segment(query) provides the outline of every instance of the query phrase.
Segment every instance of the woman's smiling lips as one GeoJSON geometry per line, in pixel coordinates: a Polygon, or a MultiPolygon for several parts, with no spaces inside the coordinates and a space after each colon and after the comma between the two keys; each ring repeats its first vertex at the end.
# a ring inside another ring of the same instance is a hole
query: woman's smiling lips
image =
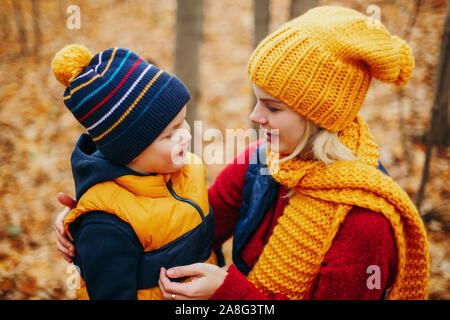
{"type": "Polygon", "coordinates": [[[267,141],[269,142],[273,141],[271,140],[274,139],[278,138],[279,135],[277,134],[272,133],[272,132],[268,130],[265,132],[267,139],[267,141]]]}

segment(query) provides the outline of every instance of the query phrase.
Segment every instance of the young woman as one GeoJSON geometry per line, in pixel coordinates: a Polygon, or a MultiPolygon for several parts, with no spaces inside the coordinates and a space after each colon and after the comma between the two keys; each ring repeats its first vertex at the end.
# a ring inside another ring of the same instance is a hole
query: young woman
{"type": "MultiPolygon", "coordinates": [[[[398,85],[406,84],[412,73],[414,62],[411,50],[405,42],[356,11],[341,7],[317,7],[284,25],[261,42],[251,57],[248,70],[258,101],[249,119],[268,131],[267,141],[252,145],[220,173],[209,190],[209,201],[213,210],[216,228],[214,242],[216,248],[233,235],[233,263],[226,271],[214,265],[198,264],[161,269],[159,286],[165,299],[427,299],[429,259],[425,229],[416,209],[405,192],[388,176],[378,161],[378,148],[364,121],[358,114],[372,78],[398,85]],[[172,282],[171,279],[192,275],[192,281],[185,283],[172,282]]],[[[59,249],[67,256],[73,249],[59,234],[59,249]]]]}

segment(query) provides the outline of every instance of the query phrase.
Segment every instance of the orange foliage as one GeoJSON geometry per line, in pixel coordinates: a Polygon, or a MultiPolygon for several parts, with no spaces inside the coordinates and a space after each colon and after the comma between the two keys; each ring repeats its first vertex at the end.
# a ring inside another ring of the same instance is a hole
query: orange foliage
{"type": "MultiPolygon", "coordinates": [[[[69,265],[56,250],[53,223],[55,216],[62,208],[55,199],[60,190],[74,196],[74,188],[70,166],[70,156],[74,143],[83,130],[64,107],[62,99],[64,89],[51,74],[50,63],[55,52],[69,43],[82,43],[94,53],[117,45],[128,48],[168,71],[173,73],[173,61],[176,9],[176,0],[126,0],[76,1],[81,11],[81,29],[68,29],[65,22],[69,15],[65,11],[70,1],[49,1],[39,1],[40,10],[41,40],[38,60],[32,52],[33,32],[31,6],[29,1],[21,1],[27,38],[28,54],[21,55],[11,2],[4,1],[0,10],[2,45],[0,49],[0,299],[74,299],[73,290],[66,285],[72,273],[69,265]]],[[[409,40],[416,59],[416,68],[408,85],[404,89],[401,101],[395,87],[373,81],[361,112],[381,149],[381,160],[391,175],[413,198],[419,187],[424,159],[423,136],[428,128],[433,95],[433,88],[445,11],[445,0],[425,0],[422,4],[409,40]],[[399,127],[400,119],[403,119],[403,133],[399,127]]],[[[213,127],[222,130],[250,127],[249,116],[253,99],[250,84],[247,78],[247,62],[252,50],[253,17],[252,0],[205,0],[204,27],[200,61],[201,90],[198,113],[205,129],[213,127]]],[[[429,233],[431,260],[430,299],[450,299],[449,192],[450,171],[448,150],[435,150],[432,161],[430,178],[421,210],[429,233]]],[[[379,5],[382,21],[394,35],[404,36],[415,1],[322,0],[321,4],[344,4],[365,13],[369,5],[379,5]]],[[[271,1],[271,32],[288,19],[290,0],[271,1]]],[[[207,168],[209,185],[223,165],[211,165],[207,168]]],[[[225,250],[228,263],[230,260],[230,241],[225,250]]]]}

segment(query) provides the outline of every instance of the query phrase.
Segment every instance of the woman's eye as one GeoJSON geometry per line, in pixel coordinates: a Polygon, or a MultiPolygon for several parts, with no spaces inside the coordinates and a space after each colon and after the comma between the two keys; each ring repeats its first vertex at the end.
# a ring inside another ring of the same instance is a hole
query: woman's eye
{"type": "Polygon", "coordinates": [[[267,105],[267,109],[268,107],[269,111],[274,112],[276,112],[280,110],[269,105],[267,105]]]}

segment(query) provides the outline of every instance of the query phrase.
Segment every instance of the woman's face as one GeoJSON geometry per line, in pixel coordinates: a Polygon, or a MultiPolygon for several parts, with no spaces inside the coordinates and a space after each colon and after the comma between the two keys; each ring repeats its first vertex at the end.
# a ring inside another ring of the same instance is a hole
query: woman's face
{"type": "Polygon", "coordinates": [[[250,117],[251,121],[260,125],[261,129],[266,130],[268,142],[272,151],[287,155],[292,153],[301,141],[305,132],[307,119],[293,110],[285,104],[261,88],[253,84],[253,89],[258,100],[250,117]]]}

